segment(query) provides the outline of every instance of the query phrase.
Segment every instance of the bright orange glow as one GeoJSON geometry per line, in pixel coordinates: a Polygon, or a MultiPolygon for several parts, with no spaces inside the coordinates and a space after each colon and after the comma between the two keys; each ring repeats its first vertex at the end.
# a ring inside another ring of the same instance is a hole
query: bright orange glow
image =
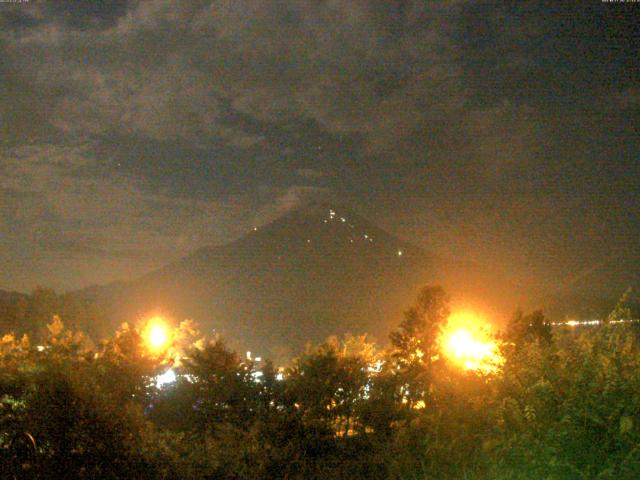
{"type": "Polygon", "coordinates": [[[158,351],[164,349],[167,345],[169,341],[169,330],[165,322],[159,317],[153,317],[148,323],[144,332],[144,337],[145,341],[151,350],[158,351]]]}
{"type": "Polygon", "coordinates": [[[423,400],[419,400],[413,405],[413,409],[420,410],[425,408],[426,406],[426,402],[423,400]]]}
{"type": "Polygon", "coordinates": [[[456,312],[449,317],[447,325],[442,334],[440,341],[443,353],[449,361],[464,369],[488,373],[495,371],[502,362],[495,340],[491,337],[489,324],[476,314],[469,312],[456,312]]]}

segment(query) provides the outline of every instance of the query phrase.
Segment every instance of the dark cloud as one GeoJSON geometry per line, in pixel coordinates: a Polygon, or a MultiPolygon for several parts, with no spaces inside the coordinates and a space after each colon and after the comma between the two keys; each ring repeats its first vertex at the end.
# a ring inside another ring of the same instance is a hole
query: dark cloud
{"type": "MultiPolygon", "coordinates": [[[[624,215],[632,210],[638,172],[638,36],[637,7],[631,4],[545,2],[395,1],[191,1],[150,0],[146,1],[82,2],[60,1],[0,4],[1,167],[10,173],[0,183],[5,238],[12,238],[4,252],[7,263],[17,250],[67,251],[71,256],[125,258],[143,242],[176,256],[205,243],[225,241],[316,194],[348,203],[425,246],[459,255],[482,257],[515,271],[572,269],[584,253],[595,256],[608,228],[623,232],[610,242],[614,250],[639,226],[624,215]]],[[[88,280],[78,263],[68,286],[88,280]]],[[[110,262],[108,277],[136,270],[117,268],[110,262]]],[[[30,268],[34,279],[43,267],[34,263],[30,268]]],[[[151,265],[141,261],[137,272],[151,265]]]]}
{"type": "Polygon", "coordinates": [[[42,16],[56,21],[60,21],[64,26],[72,29],[85,30],[92,30],[96,29],[100,30],[113,27],[127,12],[128,8],[133,4],[138,3],[127,0],[112,0],[108,1],[100,0],[86,0],[82,2],[78,2],[73,0],[57,0],[52,2],[42,2],[43,7],[42,16]]]}
{"type": "Polygon", "coordinates": [[[79,2],[72,0],[57,0],[53,1],[9,2],[4,7],[0,21],[5,28],[16,31],[53,24],[59,24],[65,28],[76,30],[102,30],[113,27],[127,12],[130,8],[134,7],[137,1],[121,0],[86,0],[79,2]]]}

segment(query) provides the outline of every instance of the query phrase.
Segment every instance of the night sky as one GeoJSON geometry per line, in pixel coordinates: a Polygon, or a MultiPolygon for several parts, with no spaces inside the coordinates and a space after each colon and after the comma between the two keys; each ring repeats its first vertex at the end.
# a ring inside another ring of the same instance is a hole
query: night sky
{"type": "Polygon", "coordinates": [[[177,1],[163,0],[90,2],[33,0],[22,3],[0,3],[0,288],[26,291],[40,284],[63,291],[118,279],[131,279],[205,245],[228,242],[314,197],[350,207],[385,229],[430,251],[496,267],[523,288],[563,288],[606,264],[637,266],[640,239],[640,51],[640,3],[577,2],[373,1],[177,1]]]}

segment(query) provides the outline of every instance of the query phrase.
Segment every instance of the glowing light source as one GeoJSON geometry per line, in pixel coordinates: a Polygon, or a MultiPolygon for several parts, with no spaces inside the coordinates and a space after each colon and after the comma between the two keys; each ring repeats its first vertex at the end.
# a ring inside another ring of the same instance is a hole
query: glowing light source
{"type": "Polygon", "coordinates": [[[163,349],[168,345],[170,337],[168,328],[164,321],[159,317],[153,317],[148,323],[144,332],[144,339],[150,349],[155,351],[159,351],[163,349]]]}
{"type": "Polygon", "coordinates": [[[176,374],[171,368],[164,373],[155,377],[155,382],[158,388],[162,388],[166,385],[173,383],[176,379],[176,374]]]}
{"type": "Polygon", "coordinates": [[[167,342],[167,337],[165,329],[160,325],[155,325],[150,329],[149,338],[149,343],[154,347],[158,348],[163,346],[167,342]]]}
{"type": "Polygon", "coordinates": [[[488,323],[473,313],[467,312],[459,312],[453,314],[449,317],[447,326],[443,331],[440,341],[443,353],[452,363],[466,370],[473,370],[488,373],[495,371],[502,362],[495,340],[491,337],[488,323]]]}

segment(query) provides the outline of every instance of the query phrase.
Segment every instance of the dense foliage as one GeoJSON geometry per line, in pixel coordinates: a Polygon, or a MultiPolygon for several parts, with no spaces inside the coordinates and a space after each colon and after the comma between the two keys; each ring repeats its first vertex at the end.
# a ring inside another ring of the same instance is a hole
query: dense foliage
{"type": "Polygon", "coordinates": [[[148,349],[141,330],[123,325],[111,338],[96,346],[81,335],[67,330],[57,316],[43,330],[41,343],[7,334],[0,339],[0,478],[314,479],[640,479],[640,351],[636,323],[616,321],[629,317],[629,312],[619,305],[603,325],[582,329],[552,328],[541,313],[517,314],[498,340],[504,362],[498,370],[481,372],[456,368],[441,353],[438,337],[449,316],[448,298],[442,288],[426,287],[384,349],[379,349],[364,337],[333,338],[306,352],[286,367],[244,358],[228,349],[221,339],[203,339],[192,322],[183,322],[173,331],[171,347],[159,352],[148,349]],[[160,387],[153,379],[171,366],[177,374],[176,381],[160,387]]]}

